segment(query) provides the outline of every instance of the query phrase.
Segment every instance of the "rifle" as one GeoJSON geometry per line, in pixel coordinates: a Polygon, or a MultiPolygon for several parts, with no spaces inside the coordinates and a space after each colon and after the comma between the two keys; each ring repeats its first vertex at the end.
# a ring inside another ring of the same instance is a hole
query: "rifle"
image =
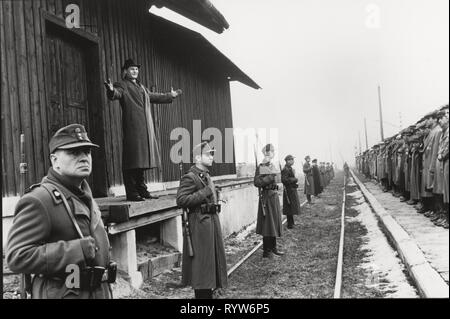
{"type": "MultiPolygon", "coordinates": [[[[284,194],[287,196],[285,196],[287,200],[287,202],[290,206],[291,204],[286,188],[284,184],[283,185],[283,196],[284,194]]],[[[280,169],[280,175],[282,171],[281,163],[279,163],[280,169]]]]}
{"type": "MultiPolygon", "coordinates": [[[[183,209],[182,218],[182,224],[184,232],[184,236],[187,243],[187,248],[189,256],[193,258],[194,254],[192,243],[190,228],[187,210],[183,206],[182,211],[183,209]]],[[[181,185],[181,181],[183,174],[183,162],[181,161],[179,165],[180,175],[180,187],[181,185]]]]}
{"type": "MultiPolygon", "coordinates": [[[[25,152],[25,138],[23,132],[20,136],[20,160],[19,169],[20,175],[19,194],[21,198],[25,194],[26,184],[27,166],[25,152]]],[[[28,295],[26,293],[31,291],[31,276],[28,274],[23,274],[22,272],[20,283],[20,295],[21,299],[27,299],[28,295]]]]}
{"type": "MultiPolygon", "coordinates": [[[[263,217],[264,216],[266,216],[266,213],[264,201],[262,199],[262,194],[261,189],[262,188],[258,187],[258,199],[259,199],[262,210],[263,217]]],[[[254,148],[255,163],[256,167],[255,172],[255,178],[258,171],[258,161],[257,159],[256,144],[254,148]]]]}

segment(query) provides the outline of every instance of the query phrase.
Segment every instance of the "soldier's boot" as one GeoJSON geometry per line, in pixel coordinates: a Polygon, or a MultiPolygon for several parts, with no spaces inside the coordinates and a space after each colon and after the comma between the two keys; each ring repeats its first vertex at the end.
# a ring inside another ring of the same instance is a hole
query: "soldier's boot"
{"type": "Polygon", "coordinates": [[[439,219],[440,217],[440,213],[437,211],[433,211],[433,213],[430,217],[430,221],[434,222],[433,223],[439,219]]]}
{"type": "Polygon", "coordinates": [[[270,248],[270,238],[266,236],[263,236],[263,258],[273,258],[273,256],[272,252],[270,248]]]}
{"type": "Polygon", "coordinates": [[[442,226],[443,227],[446,229],[450,228],[449,227],[449,216],[447,212],[445,220],[442,226]]]}
{"type": "Polygon", "coordinates": [[[211,289],[195,289],[194,291],[195,295],[195,299],[213,299],[213,290],[211,289]]]}
{"type": "Polygon", "coordinates": [[[271,240],[272,246],[272,250],[273,254],[278,255],[276,256],[281,256],[285,254],[284,252],[277,249],[276,241],[276,237],[272,237],[271,240]]]}
{"type": "Polygon", "coordinates": [[[131,169],[127,170],[123,170],[124,185],[125,187],[126,195],[126,199],[129,201],[144,201],[145,199],[140,196],[137,189],[136,188],[136,179],[137,173],[138,175],[137,169],[131,169]]]}
{"type": "Polygon", "coordinates": [[[416,200],[411,199],[407,201],[407,204],[410,205],[415,205],[416,204],[416,200]]]}
{"type": "Polygon", "coordinates": [[[292,215],[287,215],[287,228],[290,229],[294,228],[294,216],[292,215]]]}
{"type": "Polygon", "coordinates": [[[440,226],[444,226],[446,219],[446,214],[445,210],[442,209],[439,213],[439,217],[438,219],[434,221],[435,225],[440,226]]]}
{"type": "Polygon", "coordinates": [[[138,193],[142,198],[147,199],[158,199],[159,197],[160,196],[155,196],[150,194],[145,183],[144,172],[144,170],[136,170],[135,181],[136,189],[138,193]]]}
{"type": "Polygon", "coordinates": [[[436,226],[440,226],[440,227],[444,226],[446,219],[444,214],[440,214],[439,218],[438,219],[434,221],[434,223],[436,226]]]}
{"type": "Polygon", "coordinates": [[[433,210],[428,210],[428,211],[424,213],[424,217],[425,216],[429,218],[433,217],[434,215],[435,214],[433,210]]]}

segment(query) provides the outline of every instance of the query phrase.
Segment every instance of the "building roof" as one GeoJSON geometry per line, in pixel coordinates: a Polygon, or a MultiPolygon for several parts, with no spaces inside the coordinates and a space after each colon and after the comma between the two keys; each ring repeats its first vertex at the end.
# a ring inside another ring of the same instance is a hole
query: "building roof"
{"type": "Polygon", "coordinates": [[[152,4],[159,8],[165,7],[175,12],[188,18],[205,27],[218,33],[222,33],[224,30],[229,28],[229,25],[222,14],[217,10],[209,0],[154,0],[152,4]]]}
{"type": "Polygon", "coordinates": [[[226,56],[221,52],[204,37],[199,33],[158,16],[150,13],[152,19],[159,24],[165,26],[155,36],[159,37],[167,43],[167,39],[170,39],[169,43],[178,43],[178,45],[183,46],[185,51],[189,52],[191,48],[195,53],[193,54],[200,54],[206,65],[208,63],[230,81],[238,81],[246,85],[255,89],[260,89],[261,87],[238,67],[226,56]]]}

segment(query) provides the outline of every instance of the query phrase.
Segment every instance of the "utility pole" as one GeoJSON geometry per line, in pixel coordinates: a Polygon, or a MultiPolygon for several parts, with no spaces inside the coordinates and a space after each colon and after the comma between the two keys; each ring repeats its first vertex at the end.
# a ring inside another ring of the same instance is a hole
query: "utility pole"
{"type": "Polygon", "coordinates": [[[368,140],[367,131],[366,118],[364,118],[365,135],[366,149],[367,151],[368,149],[368,140]]]}
{"type": "Polygon", "coordinates": [[[381,140],[384,141],[383,123],[382,111],[381,94],[381,90],[379,84],[378,86],[378,90],[379,108],[380,126],[381,140]]]}
{"type": "Polygon", "coordinates": [[[399,113],[399,122],[400,132],[402,129],[402,115],[400,111],[399,113]]]}
{"type": "Polygon", "coordinates": [[[332,151],[331,142],[329,139],[329,144],[330,158],[330,162],[333,162],[332,155],[332,151]]]}
{"type": "Polygon", "coordinates": [[[361,140],[360,131],[358,131],[359,143],[359,154],[363,153],[362,152],[361,145],[361,140]]]}

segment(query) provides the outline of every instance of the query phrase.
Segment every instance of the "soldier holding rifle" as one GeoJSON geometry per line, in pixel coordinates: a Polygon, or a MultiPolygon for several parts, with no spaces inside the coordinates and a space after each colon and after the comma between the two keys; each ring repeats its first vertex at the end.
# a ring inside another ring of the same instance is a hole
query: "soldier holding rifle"
{"type": "Polygon", "coordinates": [[[280,237],[282,232],[281,210],[278,192],[277,191],[278,187],[277,183],[281,182],[280,172],[276,170],[272,161],[274,157],[274,148],[272,144],[267,144],[262,150],[264,157],[263,162],[257,166],[254,179],[254,185],[260,189],[261,193],[258,209],[256,231],[256,233],[263,236],[263,258],[271,258],[274,254],[278,256],[284,255],[284,253],[276,248],[276,237],[280,237]]]}
{"type": "Polygon", "coordinates": [[[283,199],[283,214],[287,216],[287,228],[291,230],[294,226],[294,215],[299,215],[300,211],[300,203],[297,191],[298,187],[298,180],[295,176],[295,173],[293,167],[294,162],[294,158],[291,154],[285,157],[286,164],[281,173],[281,179],[284,186],[283,199]]]}
{"type": "Polygon", "coordinates": [[[183,248],[182,271],[182,284],[192,286],[196,299],[212,299],[214,289],[227,287],[227,266],[219,216],[220,208],[218,201],[218,191],[211,179],[208,169],[213,163],[215,150],[207,142],[203,142],[193,148],[194,156],[196,163],[181,179],[177,195],[177,205],[187,210],[189,230],[184,239],[183,248]],[[190,233],[192,246],[192,257],[189,251],[189,241],[187,237],[190,233]]]}

